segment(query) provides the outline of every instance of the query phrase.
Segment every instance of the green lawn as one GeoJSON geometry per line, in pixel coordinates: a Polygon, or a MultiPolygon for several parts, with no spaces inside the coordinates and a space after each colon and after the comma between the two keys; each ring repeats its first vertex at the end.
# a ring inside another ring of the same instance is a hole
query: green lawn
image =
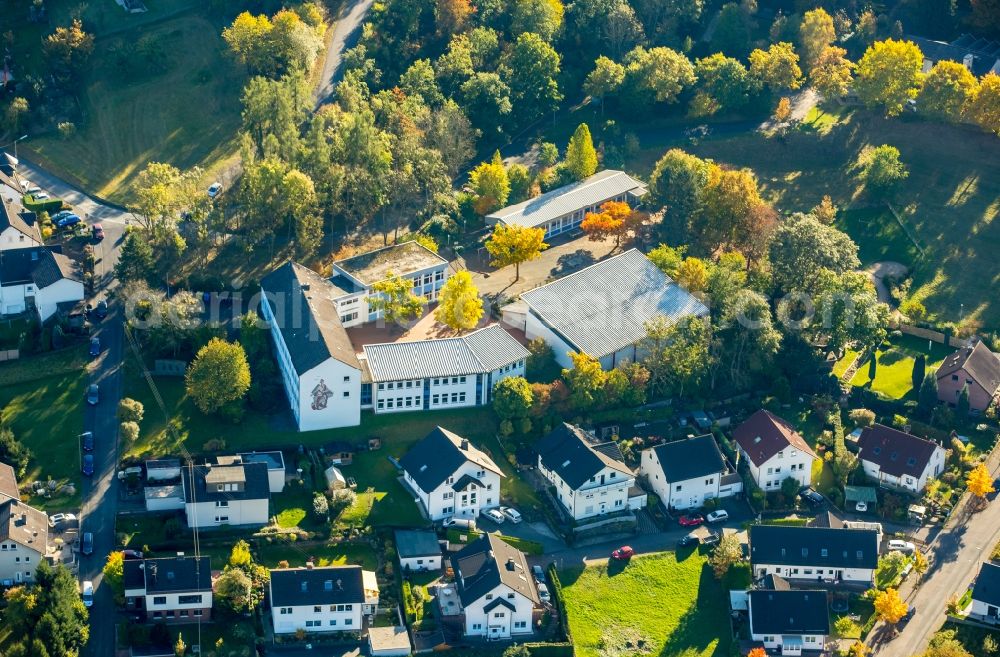
{"type": "MultiPolygon", "coordinates": [[[[83,8],[86,26],[97,34],[96,45],[78,90],[83,118],[78,121],[76,135],[64,141],[55,133],[33,137],[19,145],[25,154],[89,191],[118,202],[132,201],[135,176],[150,161],[166,161],[183,168],[199,165],[211,170],[236,153],[235,135],[240,123],[240,95],[246,76],[227,54],[221,35],[223,18],[209,12],[206,4],[186,0],[159,0],[147,3],[151,12],[131,16],[112,3],[80,3],[62,0],[47,3],[54,17],[53,26],[68,23],[71,8],[83,8]],[[159,55],[156,66],[143,60],[132,71],[122,71],[116,65],[117,52],[140,39],[159,55]]],[[[29,0],[16,0],[27,8],[29,0]]],[[[10,12],[20,17],[26,10],[10,12]]]]}
{"type": "Polygon", "coordinates": [[[378,557],[370,546],[363,544],[302,545],[280,542],[268,543],[261,541],[257,557],[258,561],[267,567],[274,568],[282,561],[287,561],[290,567],[303,567],[309,557],[313,557],[316,566],[347,565],[359,565],[368,570],[375,570],[378,565],[378,557]]]}
{"type": "Polygon", "coordinates": [[[672,552],[635,558],[625,565],[615,562],[608,565],[568,568],[560,571],[568,620],[578,657],[599,657],[634,654],[628,646],[644,640],[647,649],[642,652],[665,657],[709,657],[729,654],[730,637],[727,616],[727,596],[707,565],[706,558],[697,552],[685,552],[679,556],[672,552]]]}
{"type": "Polygon", "coordinates": [[[33,454],[25,476],[18,481],[22,485],[38,480],[52,479],[63,483],[73,483],[77,488],[73,496],[61,495],[49,499],[35,497],[30,502],[42,508],[61,509],[74,508],[82,498],[79,488],[81,481],[78,442],[78,437],[83,430],[86,371],[82,366],[86,353],[80,348],[46,355],[40,360],[28,357],[0,367],[0,415],[4,424],[8,425],[20,441],[32,450],[33,454]],[[46,363],[56,369],[63,367],[70,369],[68,373],[36,379],[39,372],[52,371],[46,369],[46,363]]]}
{"type": "Polygon", "coordinates": [[[853,237],[859,248],[859,258],[864,267],[876,262],[883,261],[897,261],[911,265],[921,258],[920,250],[913,243],[891,212],[886,208],[867,208],[861,209],[845,210],[839,213],[835,226],[853,237]]]}
{"type": "Polygon", "coordinates": [[[313,513],[313,505],[314,491],[307,486],[294,481],[288,483],[283,492],[272,495],[271,502],[271,513],[276,517],[277,525],[284,529],[298,527],[305,530],[314,530],[319,529],[326,523],[313,513]]]}
{"type": "Polygon", "coordinates": [[[927,358],[925,372],[933,372],[953,349],[933,342],[930,350],[926,341],[910,336],[891,339],[889,349],[878,349],[876,357],[877,364],[875,380],[869,378],[869,361],[862,363],[851,380],[851,385],[859,387],[868,387],[875,391],[893,399],[900,399],[909,396],[915,397],[916,393],[912,386],[912,373],[915,357],[923,353],[927,358]]]}
{"type": "Polygon", "coordinates": [[[844,355],[837,362],[834,366],[832,372],[838,379],[844,376],[847,370],[857,357],[859,352],[853,349],[846,349],[844,355]]]}

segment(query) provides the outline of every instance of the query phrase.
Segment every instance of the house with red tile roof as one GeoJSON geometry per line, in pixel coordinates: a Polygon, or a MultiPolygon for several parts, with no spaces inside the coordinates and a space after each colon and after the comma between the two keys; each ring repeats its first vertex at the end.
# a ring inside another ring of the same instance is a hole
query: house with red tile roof
{"type": "Polygon", "coordinates": [[[923,491],[929,479],[939,476],[944,470],[946,455],[945,450],[936,443],[893,428],[878,424],[863,429],[858,441],[859,459],[866,475],[872,479],[878,481],[880,486],[918,494],[923,491]]]}
{"type": "Polygon", "coordinates": [[[780,490],[782,482],[789,477],[796,479],[801,487],[810,484],[813,464],[818,457],[809,445],[788,421],[762,408],[733,430],[733,436],[741,456],[745,459],[756,483],[763,491],[770,492],[780,490]]]}
{"type": "Polygon", "coordinates": [[[967,385],[969,389],[970,411],[984,412],[1000,393],[1000,357],[993,353],[981,341],[972,346],[961,349],[948,356],[939,367],[936,373],[939,400],[955,406],[963,388],[967,385]]]}

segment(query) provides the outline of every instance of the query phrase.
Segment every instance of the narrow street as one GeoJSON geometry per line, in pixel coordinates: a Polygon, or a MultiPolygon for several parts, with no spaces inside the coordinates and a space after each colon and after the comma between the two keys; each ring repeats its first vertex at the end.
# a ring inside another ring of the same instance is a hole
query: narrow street
{"type": "Polygon", "coordinates": [[[330,99],[333,94],[338,75],[340,65],[344,51],[353,45],[359,35],[359,30],[374,0],[348,0],[334,19],[335,23],[328,47],[320,81],[315,91],[315,103],[317,108],[330,99]]]}

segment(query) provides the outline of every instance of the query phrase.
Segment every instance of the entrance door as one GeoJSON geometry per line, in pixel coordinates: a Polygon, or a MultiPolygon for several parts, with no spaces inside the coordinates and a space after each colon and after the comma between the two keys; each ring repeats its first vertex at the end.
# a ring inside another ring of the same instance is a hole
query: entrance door
{"type": "Polygon", "coordinates": [[[21,583],[22,581],[22,575],[21,571],[17,571],[15,575],[15,579],[17,583],[21,583]]]}
{"type": "Polygon", "coordinates": [[[607,506],[606,502],[601,502],[600,505],[600,509],[598,513],[603,514],[607,512],[607,510],[606,506],[607,506]]]}

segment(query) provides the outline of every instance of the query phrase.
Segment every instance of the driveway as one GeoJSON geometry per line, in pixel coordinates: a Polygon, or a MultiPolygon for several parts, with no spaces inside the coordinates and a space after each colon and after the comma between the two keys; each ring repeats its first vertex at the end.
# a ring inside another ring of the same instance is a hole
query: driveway
{"type": "Polygon", "coordinates": [[[338,74],[343,52],[354,44],[359,36],[358,31],[368,12],[374,0],[350,0],[341,10],[336,20],[327,50],[321,77],[314,94],[316,108],[329,101],[333,94],[336,82],[339,78],[338,74]]]}

